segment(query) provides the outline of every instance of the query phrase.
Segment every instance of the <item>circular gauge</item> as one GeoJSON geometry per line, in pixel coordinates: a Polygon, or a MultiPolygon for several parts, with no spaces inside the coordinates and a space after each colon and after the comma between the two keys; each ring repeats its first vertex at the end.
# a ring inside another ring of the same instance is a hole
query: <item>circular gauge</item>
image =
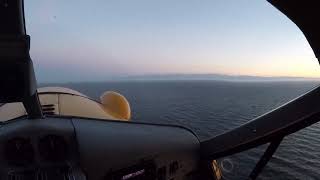
{"type": "Polygon", "coordinates": [[[55,135],[48,135],[40,139],[39,144],[39,149],[41,157],[45,160],[50,161],[54,161],[54,162],[58,161],[62,161],[66,159],[68,153],[67,144],[63,137],[55,135]]]}
{"type": "Polygon", "coordinates": [[[8,140],[5,146],[5,154],[6,160],[10,163],[8,164],[21,165],[26,165],[32,163],[34,160],[34,150],[32,145],[31,144],[29,139],[23,138],[17,137],[19,138],[15,138],[8,140]]]}

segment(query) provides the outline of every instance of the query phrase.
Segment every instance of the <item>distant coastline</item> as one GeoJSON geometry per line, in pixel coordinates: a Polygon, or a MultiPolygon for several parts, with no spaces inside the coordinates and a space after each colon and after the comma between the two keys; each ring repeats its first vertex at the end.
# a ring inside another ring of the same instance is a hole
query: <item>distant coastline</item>
{"type": "Polygon", "coordinates": [[[196,80],[205,80],[209,81],[211,80],[216,81],[220,81],[243,82],[270,82],[293,81],[320,81],[320,78],[304,77],[275,76],[274,77],[268,76],[261,76],[239,75],[235,75],[215,74],[155,74],[151,75],[138,75],[128,76],[116,76],[108,77],[103,79],[101,78],[94,80],[86,80],[78,81],[80,80],[74,81],[70,80],[64,81],[58,82],[60,81],[50,81],[46,82],[44,81],[40,81],[41,84],[54,83],[71,83],[75,82],[79,83],[84,82],[108,82],[113,81],[111,82],[118,81],[177,81],[182,80],[186,81],[191,80],[191,81],[196,80]]]}
{"type": "Polygon", "coordinates": [[[166,74],[160,75],[154,74],[156,75],[149,75],[129,76],[120,78],[120,79],[127,80],[209,80],[230,81],[320,81],[320,78],[297,77],[281,76],[267,77],[269,76],[260,76],[240,75],[234,75],[214,74],[166,74]]]}

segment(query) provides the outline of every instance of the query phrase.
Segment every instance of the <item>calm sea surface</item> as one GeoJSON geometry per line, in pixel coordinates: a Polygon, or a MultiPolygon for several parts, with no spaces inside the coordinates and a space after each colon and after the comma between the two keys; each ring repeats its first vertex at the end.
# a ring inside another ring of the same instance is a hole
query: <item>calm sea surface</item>
{"type": "MultiPolygon", "coordinates": [[[[79,91],[93,98],[98,99],[101,94],[107,90],[111,90],[119,92],[127,97],[131,105],[133,114],[133,121],[151,122],[182,125],[191,129],[203,140],[210,138],[236,127],[285,103],[290,100],[299,96],[316,86],[320,82],[230,82],[208,81],[158,81],[152,82],[132,81],[130,82],[81,83],[57,84],[53,85],[68,87],[79,91]]],[[[261,175],[258,179],[320,179],[320,125],[316,124],[286,138],[261,175]]],[[[264,146],[219,160],[220,164],[223,165],[224,179],[242,179],[246,178],[254,166],[259,157],[263,152],[266,146],[264,146]]]]}

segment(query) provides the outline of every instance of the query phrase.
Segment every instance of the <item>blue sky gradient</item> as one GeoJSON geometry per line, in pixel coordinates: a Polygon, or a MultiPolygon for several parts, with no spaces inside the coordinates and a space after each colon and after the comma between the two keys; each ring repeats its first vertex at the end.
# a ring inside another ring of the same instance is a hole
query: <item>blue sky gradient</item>
{"type": "Polygon", "coordinates": [[[266,1],[262,0],[163,0],[159,1],[153,0],[73,0],[69,1],[61,0],[30,0],[25,2],[27,30],[31,37],[31,53],[39,82],[101,81],[122,76],[160,74],[217,74],[240,75],[269,76],[291,76],[320,77],[319,68],[312,51],[303,35],[295,25],[266,1]]]}

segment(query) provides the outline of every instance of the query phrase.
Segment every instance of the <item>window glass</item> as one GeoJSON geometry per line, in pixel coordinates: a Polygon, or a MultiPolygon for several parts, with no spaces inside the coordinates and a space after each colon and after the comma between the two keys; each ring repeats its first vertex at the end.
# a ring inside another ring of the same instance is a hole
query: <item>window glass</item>
{"type": "MultiPolygon", "coordinates": [[[[131,121],[137,121],[180,125],[190,128],[203,140],[208,139],[239,126],[305,93],[317,85],[320,75],[318,63],[306,39],[296,26],[286,17],[265,1],[239,0],[205,0],[201,1],[191,0],[160,0],[126,0],[84,1],[46,0],[42,1],[30,0],[25,2],[27,31],[31,38],[31,54],[40,86],[61,86],[76,90],[98,101],[102,93],[109,90],[119,92],[128,99],[132,112],[131,121]]],[[[318,134],[315,126],[288,138],[280,149],[267,172],[266,177],[272,177],[272,175],[289,173],[288,178],[296,177],[294,172],[303,171],[307,168],[300,166],[300,162],[306,163],[310,161],[312,165],[319,164],[319,157],[306,155],[320,143],[310,143],[309,139],[314,139],[314,134],[318,134]]],[[[246,156],[250,167],[255,165],[250,159],[258,160],[259,153],[250,153],[246,156]]]]}

